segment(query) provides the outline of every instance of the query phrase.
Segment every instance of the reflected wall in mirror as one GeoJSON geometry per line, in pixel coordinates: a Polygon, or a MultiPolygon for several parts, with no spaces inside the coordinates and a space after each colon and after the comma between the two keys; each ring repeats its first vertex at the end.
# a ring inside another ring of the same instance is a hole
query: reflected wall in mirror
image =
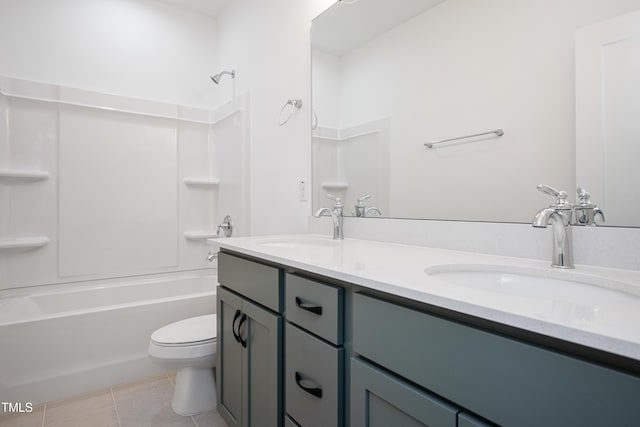
{"type": "MultiPolygon", "coordinates": [[[[337,3],[315,19],[312,26],[312,65],[313,103],[318,119],[313,134],[313,209],[330,205],[325,192],[343,197],[345,215],[355,215],[358,197],[370,195],[362,204],[378,207],[384,217],[530,223],[534,213],[554,200],[535,189],[541,182],[567,191],[574,202],[576,186],[585,187],[608,216],[607,225],[640,226],[638,222],[616,210],[638,211],[624,201],[640,178],[629,159],[631,137],[640,135],[637,123],[627,113],[634,100],[624,94],[639,90],[638,73],[631,72],[638,63],[640,40],[636,33],[611,35],[607,43],[628,39],[630,43],[616,43],[604,64],[576,58],[576,37],[601,23],[640,9],[640,0],[406,0],[360,0],[354,3],[337,3]],[[589,142],[588,164],[576,166],[576,151],[584,153],[582,135],[593,131],[576,129],[576,114],[580,123],[594,123],[597,117],[605,130],[615,123],[616,131],[589,142]],[[592,92],[597,82],[612,87],[611,75],[616,75],[615,96],[602,100],[581,92],[592,92]],[[504,129],[504,136],[492,134],[438,144],[429,149],[424,143],[495,130],[504,129]],[[606,144],[615,145],[615,155],[606,164],[601,155],[606,144]],[[605,67],[608,79],[576,67],[605,67]],[[576,98],[580,104],[593,104],[587,115],[576,104],[576,98]],[[576,74],[585,76],[583,86],[576,89],[576,74]],[[607,175],[611,170],[619,172],[615,179],[607,175]]],[[[599,50],[604,41],[585,39],[599,50]]]]}

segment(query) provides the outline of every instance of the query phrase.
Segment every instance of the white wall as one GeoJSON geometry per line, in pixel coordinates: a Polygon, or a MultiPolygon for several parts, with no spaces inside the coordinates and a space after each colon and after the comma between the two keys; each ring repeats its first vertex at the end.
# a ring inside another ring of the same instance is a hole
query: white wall
{"type": "Polygon", "coordinates": [[[1,0],[0,5],[0,75],[126,96],[201,107],[212,107],[218,104],[219,91],[207,77],[217,72],[216,53],[216,21],[212,18],[153,0],[1,0]]]}
{"type": "Polygon", "coordinates": [[[311,124],[310,93],[310,43],[309,34],[311,19],[332,4],[333,0],[302,1],[298,0],[237,0],[230,3],[219,18],[219,63],[221,68],[236,70],[236,92],[250,90],[252,99],[251,114],[251,234],[264,234],[306,231],[311,197],[307,195],[307,201],[299,201],[298,181],[310,179],[310,128],[311,124]],[[279,112],[284,103],[291,98],[303,99],[303,106],[284,127],[278,126],[279,112]]]}

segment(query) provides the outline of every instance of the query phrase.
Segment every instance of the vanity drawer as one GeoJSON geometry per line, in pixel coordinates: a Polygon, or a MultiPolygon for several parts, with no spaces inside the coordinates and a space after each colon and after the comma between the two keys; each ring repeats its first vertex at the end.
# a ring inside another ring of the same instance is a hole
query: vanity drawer
{"type": "Polygon", "coordinates": [[[343,349],[334,347],[311,335],[291,324],[287,323],[286,328],[286,367],[285,372],[286,412],[302,426],[307,427],[343,426],[343,403],[344,399],[343,382],[344,369],[343,364],[343,349]]]}
{"type": "Polygon", "coordinates": [[[285,308],[287,320],[337,345],[341,345],[343,341],[343,308],[344,290],[340,287],[332,286],[290,274],[286,274],[285,283],[285,308]]]}
{"type": "Polygon", "coordinates": [[[564,425],[634,425],[640,417],[640,378],[560,353],[379,299],[356,293],[354,297],[353,343],[355,352],[478,415],[501,425],[539,426],[564,425]]]}
{"type": "Polygon", "coordinates": [[[218,280],[221,285],[234,291],[274,311],[279,312],[283,311],[282,284],[280,278],[280,269],[244,259],[227,253],[221,252],[218,258],[218,280]]]}

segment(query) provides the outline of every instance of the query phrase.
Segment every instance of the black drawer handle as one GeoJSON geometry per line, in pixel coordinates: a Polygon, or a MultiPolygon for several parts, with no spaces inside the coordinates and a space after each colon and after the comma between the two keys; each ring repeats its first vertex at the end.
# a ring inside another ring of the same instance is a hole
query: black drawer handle
{"type": "Polygon", "coordinates": [[[296,383],[301,389],[310,394],[318,398],[322,398],[322,390],[319,386],[308,379],[303,379],[301,374],[299,372],[295,372],[295,379],[296,383]]]}
{"type": "Polygon", "coordinates": [[[302,309],[313,313],[317,315],[322,315],[322,306],[314,305],[302,302],[301,298],[297,297],[295,297],[295,301],[296,305],[297,306],[302,309]]]}
{"type": "Polygon", "coordinates": [[[241,329],[242,325],[246,320],[247,319],[247,315],[243,313],[239,323],[238,326],[238,335],[239,341],[244,348],[248,347],[247,346],[247,340],[243,340],[241,333],[241,329]]]}
{"type": "Polygon", "coordinates": [[[241,310],[237,309],[234,315],[233,321],[232,324],[232,332],[235,340],[239,343],[240,343],[240,340],[239,333],[236,332],[236,322],[238,318],[239,318],[241,314],[241,310]]]}

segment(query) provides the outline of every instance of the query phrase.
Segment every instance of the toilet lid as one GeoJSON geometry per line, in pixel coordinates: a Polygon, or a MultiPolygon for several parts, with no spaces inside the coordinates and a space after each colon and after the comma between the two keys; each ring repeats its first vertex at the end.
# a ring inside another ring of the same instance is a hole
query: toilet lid
{"type": "Polygon", "coordinates": [[[151,335],[151,340],[159,344],[186,344],[216,339],[216,316],[213,314],[190,318],[172,323],[157,330],[151,335]]]}

